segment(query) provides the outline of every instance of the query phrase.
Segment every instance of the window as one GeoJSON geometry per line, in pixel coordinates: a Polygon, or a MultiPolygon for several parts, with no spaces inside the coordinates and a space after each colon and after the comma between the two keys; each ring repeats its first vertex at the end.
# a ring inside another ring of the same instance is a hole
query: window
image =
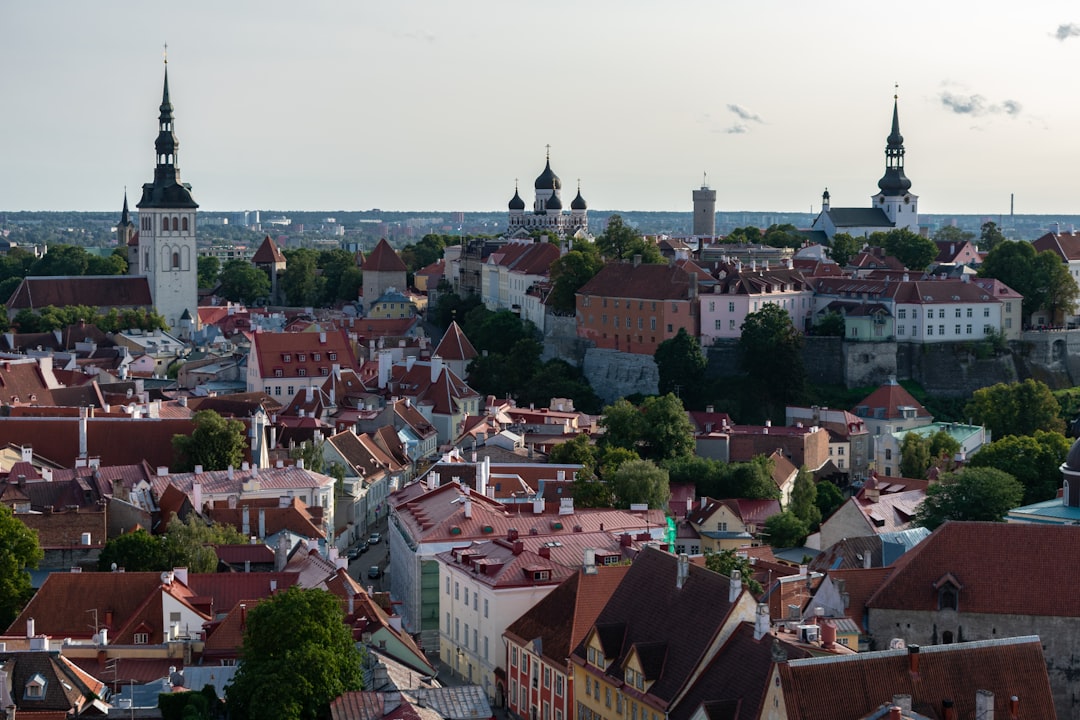
{"type": "Polygon", "coordinates": [[[460,620],[456,618],[454,620],[454,635],[455,641],[460,641],[460,620]]]}
{"type": "Polygon", "coordinates": [[[175,271],[180,268],[180,256],[179,252],[172,252],[172,267],[175,271]]]}
{"type": "Polygon", "coordinates": [[[714,329],[717,330],[722,330],[723,328],[722,320],[718,318],[714,322],[714,329]]]}
{"type": "MultiPolygon", "coordinates": [[[[717,522],[717,532],[727,532],[727,522],[717,522]]],[[[629,673],[633,671],[628,670],[629,673]]]]}
{"type": "Polygon", "coordinates": [[[298,368],[297,374],[301,377],[305,377],[307,374],[307,370],[304,368],[298,368]]]}
{"type": "MultiPolygon", "coordinates": [[[[1011,312],[1011,302],[1006,302],[1005,304],[1005,308],[1006,312],[1011,312]]],[[[984,311],[984,316],[988,316],[989,314],[989,308],[985,308],[984,311]]]]}
{"type": "Polygon", "coordinates": [[[468,588],[464,588],[464,602],[466,606],[467,607],[469,603],[469,592],[468,588]]]}
{"type": "Polygon", "coordinates": [[[606,314],[602,314],[601,319],[601,325],[606,325],[607,323],[607,316],[606,314]]]}
{"type": "Polygon", "coordinates": [[[274,376],[277,377],[283,377],[283,369],[277,367],[274,371],[274,376]]]}
{"type": "Polygon", "coordinates": [[[956,308],[955,311],[955,316],[956,318],[960,318],[961,316],[961,310],[960,308],[956,308]]]}
{"type": "Polygon", "coordinates": [[[451,617],[449,612],[447,612],[445,617],[446,621],[446,633],[449,637],[451,626],[451,617]]]}
{"type": "Polygon", "coordinates": [[[673,325],[671,324],[667,324],[667,331],[668,333],[672,333],[673,331],[673,325]]]}
{"type": "Polygon", "coordinates": [[[478,610],[478,593],[474,591],[473,598],[473,609],[474,611],[478,610]]]}
{"type": "Polygon", "coordinates": [[[517,667],[518,661],[518,649],[516,646],[511,648],[511,667],[517,667]]]}
{"type": "Polygon", "coordinates": [[[544,688],[551,688],[551,668],[546,666],[544,668],[544,688]]]}
{"type": "Polygon", "coordinates": [[[906,309],[900,309],[898,312],[898,318],[901,319],[906,319],[906,315],[907,311],[906,309]]]}
{"type": "Polygon", "coordinates": [[[650,318],[650,330],[655,332],[656,328],[656,319],[657,318],[654,317],[650,318]]]}
{"type": "Polygon", "coordinates": [[[475,627],[473,630],[473,652],[477,652],[479,648],[478,635],[478,631],[475,627]]]}
{"type": "Polygon", "coordinates": [[[484,609],[483,614],[485,618],[487,618],[489,614],[489,601],[486,597],[484,600],[484,609]]]}
{"type": "Polygon", "coordinates": [[[928,336],[932,336],[934,333],[934,329],[932,325],[928,325],[927,327],[926,334],[928,336]]]}
{"type": "Polygon", "coordinates": [[[149,640],[149,634],[144,632],[142,633],[134,633],[133,638],[134,644],[147,644],[149,640]]]}
{"type": "Polygon", "coordinates": [[[885,459],[887,460],[891,460],[892,458],[892,450],[890,449],[886,449],[885,452],[885,459]]]}
{"type": "Polygon", "coordinates": [[[555,694],[558,696],[562,696],[563,692],[564,676],[560,673],[555,673],[555,694]]]}
{"type": "Polygon", "coordinates": [[[961,325],[957,324],[956,326],[955,324],[955,329],[954,334],[958,336],[961,332],[961,325]]]}
{"type": "Polygon", "coordinates": [[[290,398],[291,397],[295,395],[295,387],[291,385],[290,385],[288,386],[287,387],[287,394],[290,398]]]}
{"type": "Polygon", "coordinates": [[[838,456],[842,456],[845,454],[845,450],[844,446],[838,446],[837,451],[838,456]]]}
{"type": "Polygon", "coordinates": [[[973,315],[973,309],[969,307],[969,308],[966,309],[966,317],[970,319],[973,315]]]}
{"type": "Polygon", "coordinates": [[[287,354],[283,354],[283,362],[290,363],[292,358],[291,354],[285,353],[287,354]]]}
{"type": "Polygon", "coordinates": [[[906,326],[904,325],[898,325],[897,328],[897,335],[900,336],[905,336],[906,332],[906,326]]]}
{"type": "Polygon", "coordinates": [[[333,361],[337,360],[337,356],[336,352],[332,352],[328,353],[328,360],[333,361]]]}
{"type": "MultiPolygon", "coordinates": [[[[990,317],[990,309],[989,307],[985,307],[983,313],[984,317],[990,317]]],[[[1012,305],[1011,304],[1007,304],[1007,309],[1009,309],[1008,305],[1012,305]]]]}
{"type": "Polygon", "coordinates": [[[611,707],[611,687],[605,687],[605,706],[609,708],[611,707]]]}
{"type": "Polygon", "coordinates": [[[973,328],[972,324],[967,324],[966,327],[966,334],[968,335],[972,335],[973,333],[973,328]]]}
{"type": "Polygon", "coordinates": [[[945,335],[945,327],[944,325],[940,325],[938,327],[940,337],[945,335]]]}
{"type": "Polygon", "coordinates": [[[735,303],[733,302],[729,302],[728,305],[728,311],[731,312],[735,312],[735,303]]]}
{"type": "Polygon", "coordinates": [[[459,599],[460,588],[460,584],[456,581],[454,583],[454,599],[457,600],[459,599]]]}
{"type": "Polygon", "coordinates": [[[281,396],[282,392],[282,389],[280,385],[279,385],[274,388],[274,395],[277,396],[281,396]]]}
{"type": "Polygon", "coordinates": [[[940,308],[942,309],[939,309],[938,314],[939,319],[944,319],[945,317],[945,312],[946,312],[944,308],[940,308]]]}
{"type": "Polygon", "coordinates": [[[484,646],[483,657],[486,662],[489,658],[489,637],[485,634],[484,641],[484,646]]]}

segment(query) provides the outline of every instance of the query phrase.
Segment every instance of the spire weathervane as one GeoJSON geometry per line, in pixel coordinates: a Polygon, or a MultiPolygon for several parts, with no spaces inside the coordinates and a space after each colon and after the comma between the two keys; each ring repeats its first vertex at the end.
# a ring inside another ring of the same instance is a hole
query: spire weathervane
{"type": "Polygon", "coordinates": [[[546,144],[545,146],[546,150],[546,159],[550,161],[550,144],[546,144]]]}
{"type": "Polygon", "coordinates": [[[163,45],[163,62],[166,66],[168,62],[167,55],[167,43],[166,41],[163,45]]]}

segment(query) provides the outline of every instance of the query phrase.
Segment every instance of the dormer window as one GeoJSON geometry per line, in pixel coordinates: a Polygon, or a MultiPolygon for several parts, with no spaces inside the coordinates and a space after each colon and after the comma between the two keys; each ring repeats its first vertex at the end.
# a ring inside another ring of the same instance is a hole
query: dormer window
{"type": "Polygon", "coordinates": [[[298,354],[297,358],[298,362],[306,362],[306,355],[304,354],[298,354]]]}
{"type": "Polygon", "coordinates": [[[287,353],[283,354],[283,362],[287,362],[285,363],[291,362],[292,357],[290,353],[287,353]]]}
{"type": "Polygon", "coordinates": [[[321,361],[321,353],[313,353],[312,357],[313,361],[317,362],[321,361]]]}
{"type": "Polygon", "coordinates": [[[336,361],[337,359],[337,355],[335,352],[332,352],[328,353],[328,359],[331,361],[336,361]]]}
{"type": "Polygon", "coordinates": [[[275,368],[274,372],[274,376],[279,378],[284,376],[283,375],[283,369],[281,368],[275,368]]]}
{"type": "Polygon", "coordinates": [[[934,586],[938,593],[938,610],[950,610],[957,611],[959,608],[959,595],[962,585],[951,573],[947,573],[934,584],[934,586]]]}
{"type": "Polygon", "coordinates": [[[307,375],[306,369],[304,368],[298,368],[298,376],[303,377],[307,375]]]}

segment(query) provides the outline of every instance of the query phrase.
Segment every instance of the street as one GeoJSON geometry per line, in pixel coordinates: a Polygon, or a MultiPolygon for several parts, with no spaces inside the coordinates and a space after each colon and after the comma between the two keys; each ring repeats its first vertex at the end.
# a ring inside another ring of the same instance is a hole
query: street
{"type": "Polygon", "coordinates": [[[382,537],[378,544],[370,545],[367,551],[361,554],[354,562],[350,563],[348,570],[350,575],[355,578],[365,588],[370,586],[377,592],[389,589],[389,581],[386,574],[389,562],[387,533],[388,523],[384,517],[376,523],[372,532],[379,532],[382,537]],[[379,565],[381,576],[377,579],[368,578],[369,567],[379,565]]]}

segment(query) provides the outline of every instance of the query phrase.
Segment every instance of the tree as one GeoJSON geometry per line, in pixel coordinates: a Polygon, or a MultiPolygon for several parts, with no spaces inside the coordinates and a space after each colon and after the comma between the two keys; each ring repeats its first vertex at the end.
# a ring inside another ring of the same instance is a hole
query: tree
{"type": "MultiPolygon", "coordinates": [[[[694,337],[688,334],[684,328],[680,328],[676,336],[664,341],[657,346],[654,357],[658,370],[659,378],[658,387],[661,394],[677,392],[679,387],[689,389],[701,387],[707,362],[699,341],[694,337]]],[[[688,397],[693,397],[697,394],[688,392],[688,397]]]]}
{"type": "Polygon", "coordinates": [[[959,244],[974,241],[975,237],[975,233],[963,230],[961,228],[951,225],[946,225],[937,229],[933,236],[933,240],[937,242],[946,242],[959,244]]]}
{"type": "Polygon", "coordinates": [[[723,488],[727,492],[717,493],[718,497],[727,497],[757,499],[780,499],[780,492],[772,476],[774,468],[774,461],[763,455],[759,455],[744,463],[734,463],[726,466],[726,474],[723,488]]]}
{"type": "Polygon", "coordinates": [[[808,526],[792,512],[788,510],[772,516],[765,521],[765,532],[770,545],[775,548],[786,548],[802,546],[809,532],[808,526]]]}
{"type": "Polygon", "coordinates": [[[938,249],[933,240],[913,232],[906,228],[899,228],[883,233],[873,233],[870,238],[871,242],[879,244],[885,249],[886,253],[897,258],[909,269],[919,271],[926,269],[938,254],[938,249]]]}
{"type": "Polygon", "coordinates": [[[304,720],[329,717],[329,704],[342,693],[362,689],[362,655],[354,642],[350,628],[345,624],[342,606],[337,597],[323,589],[303,589],[293,586],[264,600],[248,611],[241,652],[242,660],[232,682],[227,689],[227,704],[230,717],[236,720],[253,720],[257,718],[277,718],[281,720],[304,720]]]}
{"type": "Polygon", "coordinates": [[[1060,466],[1065,460],[1070,449],[1070,441],[1059,432],[1048,432],[1039,430],[1032,435],[1019,436],[1013,435],[1003,437],[984,447],[968,461],[968,468],[990,467],[1003,471],[1015,477],[1024,488],[1022,503],[1026,505],[1054,498],[1060,485],[1060,466]]]}
{"type": "Polygon", "coordinates": [[[158,571],[171,567],[165,560],[164,546],[159,536],[154,536],[142,528],[117,536],[107,541],[99,556],[98,570],[105,572],[121,568],[131,572],[158,571]]]}
{"type": "Polygon", "coordinates": [[[931,464],[939,468],[951,471],[955,466],[955,458],[962,448],[961,444],[945,429],[940,429],[929,438],[929,450],[931,458],[931,464]]]}
{"type": "Polygon", "coordinates": [[[767,304],[759,311],[748,314],[741,327],[741,334],[739,342],[741,366],[756,384],[760,392],[779,402],[787,402],[795,399],[802,390],[805,382],[805,372],[801,355],[802,336],[794,327],[786,310],[776,304],[767,304]]]}
{"type": "Polygon", "coordinates": [[[1001,383],[976,390],[966,408],[967,414],[975,422],[986,426],[991,433],[991,437],[1000,439],[1008,435],[1031,435],[1040,430],[1059,433],[1064,431],[1064,422],[1060,416],[1060,405],[1050,388],[1040,381],[1029,378],[1021,382],[1007,384],[1001,383]]]}
{"type": "Polygon", "coordinates": [[[931,456],[929,442],[916,432],[907,432],[904,437],[900,449],[901,455],[900,470],[901,476],[911,478],[924,478],[927,470],[931,463],[931,456]]]}
{"type": "Polygon", "coordinates": [[[761,584],[754,577],[754,569],[748,558],[739,556],[731,549],[726,549],[718,552],[705,551],[705,565],[708,569],[730,578],[734,570],[739,570],[741,577],[741,581],[748,591],[755,596],[760,595],[763,591],[761,584]]]}
{"type": "Polygon", "coordinates": [[[336,298],[345,301],[351,301],[355,302],[359,297],[362,289],[363,282],[362,271],[354,265],[346,268],[341,272],[336,289],[336,298]]]}
{"type": "Polygon", "coordinates": [[[913,522],[932,531],[946,521],[1002,521],[1008,510],[1018,505],[1023,497],[1023,486],[1011,475],[998,469],[987,467],[969,467],[957,472],[943,474],[938,481],[927,488],[926,497],[916,512],[913,522]]]}
{"type": "Polygon", "coordinates": [[[672,393],[661,396],[649,396],[641,408],[643,423],[642,439],[643,443],[643,454],[647,457],[659,460],[693,454],[695,447],[694,428],[680,399],[672,393]]]}
{"type": "Polygon", "coordinates": [[[15,619],[34,593],[28,570],[37,567],[44,555],[39,543],[37,534],[22,522],[8,505],[0,503],[0,627],[7,628],[15,619]]]}
{"type": "Polygon", "coordinates": [[[819,336],[827,336],[844,337],[846,334],[846,322],[844,316],[838,312],[834,311],[828,311],[820,316],[814,323],[812,330],[813,334],[819,336]]]}
{"type": "Polygon", "coordinates": [[[816,503],[822,519],[828,519],[845,501],[844,495],[838,487],[833,483],[827,480],[821,480],[817,485],[816,503]]]}
{"type": "Polygon", "coordinates": [[[57,245],[49,247],[46,254],[33,263],[30,269],[30,274],[36,276],[65,276],[69,275],[78,276],[85,275],[88,267],[89,257],[84,248],[70,245],[57,245]]]}
{"type": "Polygon", "coordinates": [[[578,472],[578,477],[585,475],[594,477],[597,464],[596,452],[587,433],[580,433],[569,441],[558,444],[551,448],[548,454],[548,464],[574,464],[582,466],[582,470],[578,472]]]}
{"type": "Polygon", "coordinates": [[[298,248],[293,250],[285,251],[287,262],[286,269],[281,278],[281,284],[287,303],[292,306],[304,306],[317,304],[322,296],[321,288],[316,275],[318,256],[316,252],[306,248],[298,248]]]}
{"type": "Polygon", "coordinates": [[[793,486],[788,509],[808,527],[811,531],[816,529],[820,524],[822,516],[821,512],[817,505],[817,489],[813,476],[808,467],[804,465],[798,471],[793,486]]]}
{"type": "Polygon", "coordinates": [[[634,504],[647,504],[650,509],[665,509],[670,498],[669,480],[667,471],[648,460],[631,460],[624,463],[608,478],[618,507],[627,508],[634,504]]]}
{"type": "Polygon", "coordinates": [[[519,405],[532,404],[545,407],[553,397],[573,399],[575,409],[590,414],[598,414],[602,408],[602,402],[592,388],[581,370],[558,358],[554,358],[533,369],[529,365],[530,372],[520,386],[516,395],[519,405]]]}
{"type": "Polygon", "coordinates": [[[724,239],[726,243],[733,243],[754,244],[762,242],[763,236],[762,231],[753,225],[740,228],[736,228],[726,235],[724,239]]]}
{"type": "Polygon", "coordinates": [[[217,286],[218,281],[218,277],[221,271],[221,264],[218,258],[211,255],[197,257],[197,284],[200,289],[211,289],[217,286]]]}
{"type": "Polygon", "coordinates": [[[161,570],[177,567],[187,567],[190,572],[205,573],[215,572],[218,564],[217,554],[214,549],[214,545],[243,544],[248,543],[248,538],[232,525],[204,521],[197,513],[192,512],[183,523],[173,514],[165,534],[162,538],[164,566],[161,570]]]}
{"type": "Polygon", "coordinates": [[[842,267],[846,266],[854,256],[861,252],[866,242],[860,238],[855,238],[849,234],[845,233],[838,233],[832,237],[829,249],[829,254],[832,260],[842,267]]]}
{"type": "Polygon", "coordinates": [[[289,455],[290,459],[294,460],[303,460],[304,464],[304,468],[313,472],[320,473],[324,472],[325,461],[324,452],[325,440],[319,440],[317,443],[314,439],[311,441],[302,441],[299,446],[295,446],[290,450],[289,455]]]}
{"type": "Polygon", "coordinates": [[[772,224],[765,232],[762,239],[763,244],[771,247],[786,248],[798,248],[802,246],[806,240],[805,236],[799,232],[795,225],[788,223],[783,224],[772,224]]]}
{"type": "Polygon", "coordinates": [[[642,459],[635,451],[621,447],[608,446],[600,448],[598,458],[598,474],[600,478],[606,481],[623,465],[629,462],[642,459]]]}
{"type": "Polygon", "coordinates": [[[1070,307],[1080,292],[1067,267],[1056,254],[1049,250],[1038,253],[1029,242],[1006,241],[999,243],[989,252],[979,270],[979,276],[997,279],[1023,296],[1022,310],[1025,318],[1040,310],[1046,310],[1052,313],[1051,322],[1055,321],[1053,314],[1059,308],[1070,307]]]}
{"type": "Polygon", "coordinates": [[[267,273],[246,261],[238,259],[228,261],[220,272],[217,282],[219,285],[218,292],[226,300],[248,304],[254,304],[257,300],[267,297],[271,291],[271,284],[267,273]]]}
{"type": "Polygon", "coordinates": [[[571,314],[576,311],[576,293],[586,283],[596,275],[603,266],[603,261],[595,245],[590,245],[582,249],[576,248],[553,262],[550,269],[552,288],[548,302],[550,307],[558,313],[571,314]]]}
{"type": "Polygon", "coordinates": [[[211,684],[206,684],[199,692],[175,692],[159,693],[158,698],[158,707],[164,720],[213,720],[224,717],[224,705],[217,696],[216,688],[211,684]]]}
{"type": "Polygon", "coordinates": [[[990,220],[982,224],[981,229],[979,247],[981,251],[986,252],[992,251],[992,250],[1007,239],[995,223],[990,220]]]}
{"type": "Polygon", "coordinates": [[[87,259],[86,274],[103,276],[114,275],[122,275],[127,273],[128,267],[128,262],[126,258],[115,251],[104,257],[96,255],[88,255],[87,259]]]}
{"type": "Polygon", "coordinates": [[[641,261],[648,264],[662,263],[666,262],[656,245],[645,240],[633,227],[626,225],[619,215],[611,215],[608,220],[605,230],[595,241],[596,247],[601,255],[610,260],[628,260],[637,255],[641,255],[641,261]]]}
{"type": "Polygon", "coordinates": [[[644,421],[640,410],[626,399],[622,398],[604,408],[599,424],[604,429],[604,433],[600,436],[599,443],[602,447],[621,447],[636,453],[640,441],[643,434],[644,421]]]}
{"type": "Polygon", "coordinates": [[[174,464],[182,472],[190,472],[198,465],[207,471],[226,469],[230,466],[236,467],[241,464],[246,443],[245,430],[243,423],[235,419],[225,419],[213,410],[204,410],[196,413],[193,419],[194,429],[190,436],[174,435],[172,441],[174,453],[174,464]]]}

